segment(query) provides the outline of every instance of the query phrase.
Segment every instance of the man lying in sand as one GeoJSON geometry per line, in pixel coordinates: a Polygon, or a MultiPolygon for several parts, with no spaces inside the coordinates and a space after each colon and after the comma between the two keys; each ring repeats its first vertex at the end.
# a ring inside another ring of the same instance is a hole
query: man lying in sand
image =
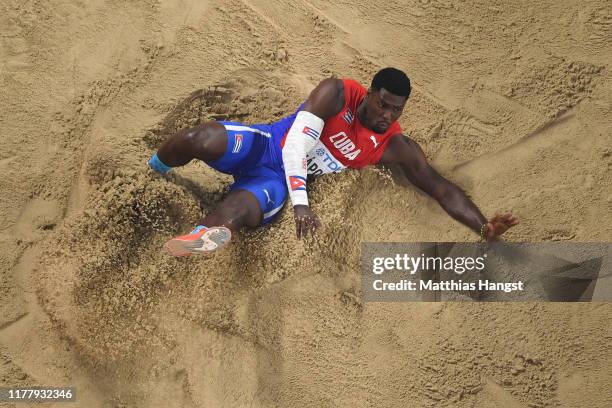
{"type": "Polygon", "coordinates": [[[270,222],[281,209],[289,196],[293,205],[298,238],[315,232],[321,223],[308,204],[306,177],[338,172],[346,168],[359,169],[373,164],[399,165],[412,183],[436,200],[449,215],[469,227],[486,240],[494,239],[519,222],[511,213],[493,216],[489,221],[459,187],[439,175],[428,163],[420,146],[413,140],[404,135],[397,121],[401,114],[411,91],[410,81],[404,72],[394,68],[384,68],[375,75],[368,91],[355,80],[330,78],[322,81],[295,113],[274,123],[247,126],[240,123],[224,121],[212,121],[178,133],[167,139],[149,161],[150,167],[161,174],[167,173],[171,168],[185,165],[194,159],[202,160],[214,169],[234,176],[234,181],[227,196],[212,213],[201,218],[194,230],[188,234],[171,239],[163,247],[175,257],[215,251],[228,243],[232,234],[246,226],[253,227],[270,222]]]}

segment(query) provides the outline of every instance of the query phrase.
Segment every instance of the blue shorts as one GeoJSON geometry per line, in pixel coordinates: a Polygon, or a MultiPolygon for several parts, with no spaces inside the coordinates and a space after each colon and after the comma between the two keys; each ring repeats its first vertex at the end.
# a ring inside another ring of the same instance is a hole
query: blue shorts
{"type": "Polygon", "coordinates": [[[295,114],[272,124],[253,125],[247,126],[237,122],[219,121],[225,126],[228,137],[227,149],[223,156],[216,161],[206,162],[209,166],[223,173],[230,174],[234,177],[234,181],[229,190],[245,190],[251,192],[257,199],[263,214],[262,224],[269,223],[285,204],[288,194],[280,147],[280,141],[293,122],[295,114]]]}

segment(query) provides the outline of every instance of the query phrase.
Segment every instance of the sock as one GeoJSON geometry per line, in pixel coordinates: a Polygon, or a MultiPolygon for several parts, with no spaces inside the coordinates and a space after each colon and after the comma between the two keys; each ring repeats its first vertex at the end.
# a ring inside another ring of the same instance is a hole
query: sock
{"type": "Polygon", "coordinates": [[[190,233],[193,234],[199,232],[204,229],[207,229],[207,227],[203,225],[200,225],[196,226],[194,230],[190,233]]]}
{"type": "Polygon", "coordinates": [[[155,171],[161,174],[165,174],[171,170],[172,168],[161,161],[158,156],[156,152],[148,162],[148,165],[155,171]]]}

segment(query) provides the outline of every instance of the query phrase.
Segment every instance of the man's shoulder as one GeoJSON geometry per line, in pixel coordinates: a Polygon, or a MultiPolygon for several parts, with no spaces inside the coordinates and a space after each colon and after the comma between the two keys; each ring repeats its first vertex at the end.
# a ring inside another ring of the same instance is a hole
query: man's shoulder
{"type": "Polygon", "coordinates": [[[381,161],[388,164],[397,162],[401,157],[405,156],[406,153],[413,148],[414,142],[408,137],[402,133],[397,133],[389,136],[388,141],[384,147],[384,151],[381,157],[381,161]]]}
{"type": "Polygon", "coordinates": [[[318,88],[321,94],[325,95],[325,98],[331,109],[330,115],[332,116],[337,114],[341,111],[344,106],[345,102],[345,88],[343,80],[335,77],[325,78],[327,79],[322,80],[317,88],[318,88]]]}
{"type": "Polygon", "coordinates": [[[342,78],[337,81],[339,99],[341,99],[340,110],[338,113],[345,108],[349,108],[354,112],[364,99],[367,93],[367,89],[359,82],[353,79],[347,78],[342,78]]]}
{"type": "Polygon", "coordinates": [[[367,88],[358,81],[353,79],[348,78],[344,78],[339,81],[342,83],[343,93],[351,97],[361,99],[367,92],[367,88]]]}
{"type": "Polygon", "coordinates": [[[350,78],[343,78],[331,77],[333,78],[328,78],[321,82],[326,82],[327,86],[335,88],[337,97],[340,101],[344,102],[347,97],[351,99],[357,97],[355,98],[360,98],[367,93],[367,89],[358,81],[350,78]]]}
{"type": "Polygon", "coordinates": [[[349,78],[345,78],[332,77],[324,79],[320,82],[319,87],[328,89],[332,88],[336,90],[336,95],[343,98],[346,93],[357,94],[364,94],[368,91],[361,83],[356,80],[349,78]]]}
{"type": "Polygon", "coordinates": [[[329,77],[330,83],[334,86],[336,90],[336,94],[338,99],[343,101],[344,100],[345,90],[345,80],[340,78],[334,77],[330,78],[329,77]]]}
{"type": "Polygon", "coordinates": [[[404,149],[410,146],[413,142],[409,137],[404,134],[400,131],[389,135],[388,140],[387,149],[398,150],[404,149]]]}
{"type": "Polygon", "coordinates": [[[347,87],[354,87],[354,88],[366,90],[366,88],[358,81],[354,79],[348,78],[341,78],[343,79],[338,79],[344,84],[342,85],[346,84],[347,87]]]}

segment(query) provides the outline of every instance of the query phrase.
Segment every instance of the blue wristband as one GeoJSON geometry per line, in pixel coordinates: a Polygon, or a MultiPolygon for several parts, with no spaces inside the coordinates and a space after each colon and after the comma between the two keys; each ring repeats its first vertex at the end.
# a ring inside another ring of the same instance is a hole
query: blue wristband
{"type": "Polygon", "coordinates": [[[148,162],[148,165],[155,171],[161,174],[165,174],[170,171],[173,167],[168,166],[161,161],[158,156],[156,152],[148,162]]]}

